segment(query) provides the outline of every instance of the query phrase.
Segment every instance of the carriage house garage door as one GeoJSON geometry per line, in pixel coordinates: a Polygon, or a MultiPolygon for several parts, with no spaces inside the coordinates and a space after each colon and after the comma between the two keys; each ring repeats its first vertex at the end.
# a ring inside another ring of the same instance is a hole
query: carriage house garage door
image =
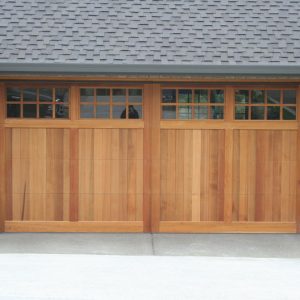
{"type": "Polygon", "coordinates": [[[299,113],[299,88],[295,85],[223,84],[215,85],[202,83],[184,84],[104,83],[91,84],[50,82],[6,82],[1,85],[0,145],[1,149],[1,196],[2,210],[0,218],[0,229],[9,232],[37,231],[162,232],[297,232],[297,181],[299,177],[299,132],[297,120],[299,113]]]}

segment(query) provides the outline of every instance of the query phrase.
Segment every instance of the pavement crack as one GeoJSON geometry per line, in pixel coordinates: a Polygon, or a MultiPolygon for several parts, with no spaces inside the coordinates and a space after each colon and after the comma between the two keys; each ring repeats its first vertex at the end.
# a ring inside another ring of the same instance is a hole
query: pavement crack
{"type": "Polygon", "coordinates": [[[155,256],[156,255],[155,250],[154,240],[154,236],[152,232],[151,234],[151,241],[152,251],[152,255],[155,256]]]}

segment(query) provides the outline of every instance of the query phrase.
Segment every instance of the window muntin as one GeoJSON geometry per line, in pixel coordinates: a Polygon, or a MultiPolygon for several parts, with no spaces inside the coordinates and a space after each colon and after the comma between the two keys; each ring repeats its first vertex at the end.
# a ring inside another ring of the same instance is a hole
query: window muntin
{"type": "Polygon", "coordinates": [[[197,120],[216,119],[224,119],[224,89],[200,88],[163,88],[161,94],[161,118],[165,120],[172,120],[176,119],[181,120],[189,120],[193,119],[197,120]]]}
{"type": "Polygon", "coordinates": [[[23,88],[15,87],[8,87],[6,90],[6,118],[43,119],[69,119],[69,89],[64,87],[63,88],[51,87],[42,87],[38,88],[28,87],[23,88]]]}
{"type": "Polygon", "coordinates": [[[143,119],[143,90],[140,88],[115,88],[100,87],[96,88],[80,88],[80,119],[88,119],[92,118],[101,119],[143,119]]]}
{"type": "Polygon", "coordinates": [[[255,88],[251,89],[235,89],[235,119],[238,120],[296,120],[296,89],[278,89],[274,88],[266,89],[258,89],[255,88]]]}

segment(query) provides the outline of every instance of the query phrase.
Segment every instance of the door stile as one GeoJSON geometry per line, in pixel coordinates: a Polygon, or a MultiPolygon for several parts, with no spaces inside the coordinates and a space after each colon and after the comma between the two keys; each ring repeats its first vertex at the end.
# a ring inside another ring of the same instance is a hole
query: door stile
{"type": "Polygon", "coordinates": [[[297,90],[297,99],[296,97],[297,105],[297,123],[298,125],[297,136],[297,177],[296,204],[296,232],[299,233],[300,233],[300,85],[297,90]]]}
{"type": "Polygon", "coordinates": [[[5,152],[6,154],[5,147],[5,130],[4,126],[5,112],[4,86],[4,84],[0,82],[0,232],[4,232],[5,228],[5,224],[6,210],[5,206],[6,198],[6,186],[5,175],[6,163],[5,152]]]}
{"type": "MultiPolygon", "coordinates": [[[[224,165],[225,163],[224,170],[224,223],[232,223],[233,203],[233,142],[234,142],[233,138],[234,130],[228,125],[225,130],[225,144],[224,165]]],[[[225,90],[225,112],[224,121],[228,123],[232,123],[234,119],[234,91],[232,87],[227,87],[225,90]]]]}
{"type": "Polygon", "coordinates": [[[146,84],[144,87],[144,120],[145,124],[144,133],[144,205],[143,211],[144,223],[144,232],[159,232],[160,212],[160,84],[146,84]]]}

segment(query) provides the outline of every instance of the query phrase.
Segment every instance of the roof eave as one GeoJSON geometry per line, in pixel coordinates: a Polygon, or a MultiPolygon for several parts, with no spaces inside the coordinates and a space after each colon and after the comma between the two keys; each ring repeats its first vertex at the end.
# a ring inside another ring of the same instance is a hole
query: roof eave
{"type": "Polygon", "coordinates": [[[184,64],[179,65],[163,64],[97,64],[75,63],[0,63],[0,74],[61,74],[59,75],[68,74],[86,74],[90,75],[105,74],[140,74],[187,75],[285,75],[300,76],[300,65],[246,65],[209,65],[204,64],[200,65],[184,64]]]}

